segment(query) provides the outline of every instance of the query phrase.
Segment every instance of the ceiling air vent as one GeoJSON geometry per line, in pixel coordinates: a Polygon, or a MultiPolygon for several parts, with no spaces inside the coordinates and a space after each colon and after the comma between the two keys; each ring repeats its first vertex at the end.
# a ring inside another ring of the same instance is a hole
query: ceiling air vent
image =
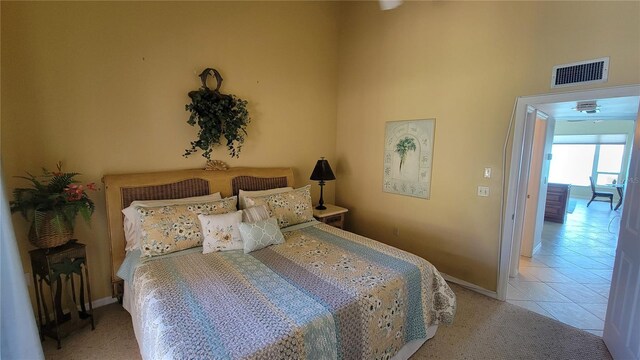
{"type": "Polygon", "coordinates": [[[579,62],[555,66],[553,69],[551,87],[554,88],[587,84],[606,82],[608,77],[609,57],[579,62]]]}

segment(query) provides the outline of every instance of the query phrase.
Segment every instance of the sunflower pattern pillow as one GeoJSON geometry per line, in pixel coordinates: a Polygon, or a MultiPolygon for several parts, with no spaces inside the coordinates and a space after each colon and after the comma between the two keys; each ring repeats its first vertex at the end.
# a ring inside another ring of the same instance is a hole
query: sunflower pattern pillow
{"type": "Polygon", "coordinates": [[[302,223],[313,220],[313,210],[310,192],[310,185],[290,191],[266,196],[252,198],[252,197],[245,198],[247,207],[263,205],[267,205],[269,209],[269,215],[276,218],[279,227],[282,228],[302,223]]]}
{"type": "Polygon", "coordinates": [[[204,203],[171,205],[158,207],[137,207],[136,210],[140,216],[141,232],[141,257],[150,257],[162,255],[202,245],[203,236],[198,215],[222,214],[236,211],[236,196],[204,203]]]}

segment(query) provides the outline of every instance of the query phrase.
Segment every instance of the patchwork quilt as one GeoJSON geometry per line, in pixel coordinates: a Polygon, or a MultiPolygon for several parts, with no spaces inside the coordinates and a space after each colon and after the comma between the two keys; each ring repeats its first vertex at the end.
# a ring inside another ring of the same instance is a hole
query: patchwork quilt
{"type": "Polygon", "coordinates": [[[286,242],[247,254],[239,250],[211,253],[192,252],[138,263],[131,271],[130,294],[139,345],[144,359],[389,359],[410,340],[425,339],[427,326],[452,323],[455,312],[455,295],[434,267],[424,259],[378,242],[323,224],[315,224],[285,233],[286,242]]]}

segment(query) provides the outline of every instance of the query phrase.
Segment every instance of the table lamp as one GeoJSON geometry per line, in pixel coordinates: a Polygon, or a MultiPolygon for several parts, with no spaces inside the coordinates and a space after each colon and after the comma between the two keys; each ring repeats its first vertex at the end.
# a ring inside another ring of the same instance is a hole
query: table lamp
{"type": "Polygon", "coordinates": [[[332,180],[336,179],[328,162],[323,156],[317,162],[313,171],[311,175],[310,180],[319,181],[320,189],[321,190],[320,195],[319,205],[314,208],[321,210],[327,209],[324,205],[323,196],[323,186],[325,185],[325,181],[332,180]]]}

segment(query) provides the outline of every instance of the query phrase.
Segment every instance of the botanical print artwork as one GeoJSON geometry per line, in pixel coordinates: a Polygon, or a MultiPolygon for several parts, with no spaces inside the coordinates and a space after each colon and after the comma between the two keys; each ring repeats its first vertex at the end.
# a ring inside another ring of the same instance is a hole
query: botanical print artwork
{"type": "Polygon", "coordinates": [[[399,173],[402,173],[402,166],[404,162],[409,151],[415,151],[416,147],[414,139],[409,137],[405,137],[405,138],[397,142],[395,152],[400,156],[399,173]]]}
{"type": "Polygon", "coordinates": [[[428,199],[430,195],[430,186],[435,120],[428,120],[392,121],[386,123],[385,146],[385,151],[383,163],[384,170],[383,179],[383,191],[393,193],[428,199]]]}

